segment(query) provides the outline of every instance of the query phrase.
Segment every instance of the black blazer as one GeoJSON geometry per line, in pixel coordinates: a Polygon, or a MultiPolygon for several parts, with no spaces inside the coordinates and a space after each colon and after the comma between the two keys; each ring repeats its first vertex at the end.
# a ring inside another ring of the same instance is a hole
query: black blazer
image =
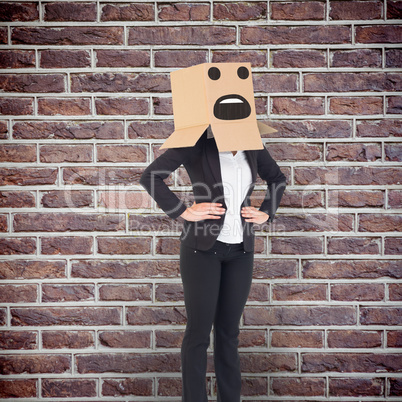
{"type": "MultiPolygon", "coordinates": [[[[164,180],[181,165],[186,168],[192,184],[195,203],[210,202],[221,202],[226,209],[224,197],[219,158],[219,152],[214,138],[207,139],[207,131],[205,131],[194,147],[169,148],[146,168],[140,179],[140,183],[168,216],[174,219],[178,218],[188,207],[169,189],[164,180]]],[[[250,206],[250,197],[255,185],[257,174],[268,183],[268,187],[264,199],[259,210],[266,212],[269,216],[268,222],[272,222],[286,186],[286,178],[266,148],[259,150],[244,151],[251,169],[252,183],[241,206],[250,206]]],[[[184,221],[183,231],[180,238],[183,243],[191,247],[202,250],[207,250],[212,247],[219,234],[224,221],[224,214],[220,220],[209,219],[196,222],[184,221]]],[[[254,231],[252,223],[246,222],[242,216],[244,250],[249,251],[254,251],[254,231]]]]}

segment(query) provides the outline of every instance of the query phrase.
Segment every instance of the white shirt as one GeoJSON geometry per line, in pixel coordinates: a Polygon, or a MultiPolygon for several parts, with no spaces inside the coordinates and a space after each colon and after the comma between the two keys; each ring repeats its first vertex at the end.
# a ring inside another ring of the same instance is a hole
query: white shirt
{"type": "Polygon", "coordinates": [[[217,240],[227,243],[241,243],[243,240],[243,233],[241,219],[241,205],[250,187],[252,180],[251,170],[244,151],[239,151],[234,155],[230,152],[219,152],[219,155],[225,203],[227,208],[222,228],[217,240]]]}

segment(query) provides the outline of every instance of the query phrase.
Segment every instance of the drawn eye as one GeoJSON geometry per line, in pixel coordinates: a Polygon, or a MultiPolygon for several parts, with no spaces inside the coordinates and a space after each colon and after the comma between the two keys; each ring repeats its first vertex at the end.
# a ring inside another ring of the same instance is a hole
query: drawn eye
{"type": "Polygon", "coordinates": [[[239,67],[237,71],[237,73],[239,77],[239,78],[243,79],[247,79],[249,75],[249,72],[247,68],[245,67],[239,67]]]}
{"type": "Polygon", "coordinates": [[[211,67],[208,71],[208,75],[210,79],[214,80],[218,80],[219,79],[221,74],[219,69],[216,67],[211,67]]]}

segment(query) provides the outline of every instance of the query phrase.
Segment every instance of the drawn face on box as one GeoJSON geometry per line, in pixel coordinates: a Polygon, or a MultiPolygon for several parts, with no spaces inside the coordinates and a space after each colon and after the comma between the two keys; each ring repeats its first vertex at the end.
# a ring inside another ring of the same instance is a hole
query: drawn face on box
{"type": "Polygon", "coordinates": [[[185,147],[194,145],[206,129],[210,126],[219,151],[230,151],[262,149],[261,133],[277,131],[256,121],[256,117],[252,79],[250,63],[205,63],[191,67],[175,71],[171,73],[173,107],[175,130],[161,148],[185,147]]]}

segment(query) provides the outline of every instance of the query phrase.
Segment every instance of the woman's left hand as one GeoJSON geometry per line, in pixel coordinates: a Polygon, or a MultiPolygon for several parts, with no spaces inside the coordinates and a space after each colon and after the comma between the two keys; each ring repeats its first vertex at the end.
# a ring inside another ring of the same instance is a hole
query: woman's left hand
{"type": "Polygon", "coordinates": [[[241,210],[241,214],[245,219],[246,222],[250,222],[254,223],[261,224],[265,222],[269,219],[269,215],[262,211],[260,211],[254,207],[243,207],[241,210]]]}

